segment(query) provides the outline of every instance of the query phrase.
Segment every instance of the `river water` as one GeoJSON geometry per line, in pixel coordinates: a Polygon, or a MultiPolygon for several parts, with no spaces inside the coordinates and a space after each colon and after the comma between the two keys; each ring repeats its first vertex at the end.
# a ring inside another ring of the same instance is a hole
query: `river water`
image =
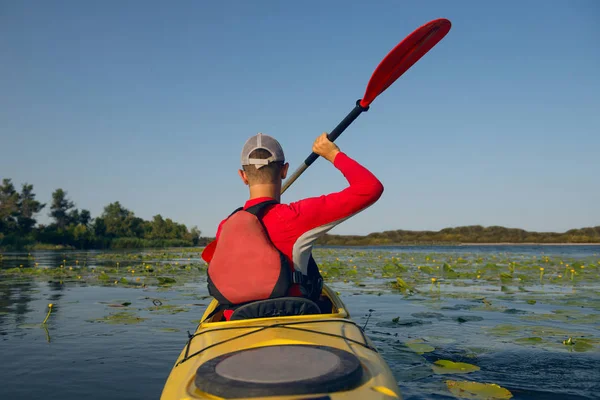
{"type": "MultiPolygon", "coordinates": [[[[349,259],[349,269],[373,271],[380,267],[377,260],[394,258],[415,273],[404,272],[405,281],[411,281],[418,293],[409,295],[393,288],[387,275],[369,275],[358,281],[341,273],[327,283],[339,292],[354,320],[366,325],[366,333],[373,340],[394,373],[405,399],[455,399],[445,386],[446,379],[493,383],[508,389],[516,399],[598,399],[600,391],[600,246],[406,246],[377,248],[328,248],[315,250],[316,260],[327,259],[323,268],[331,273],[334,268],[327,265],[349,259]],[[524,271],[521,282],[497,284],[493,279],[438,279],[444,283],[440,287],[416,277],[420,267],[434,259],[463,259],[453,269],[464,263],[483,275],[483,268],[493,259],[499,265],[514,262],[524,271]],[[467,374],[440,375],[432,372],[431,363],[441,359],[474,364],[481,370],[467,374]],[[431,350],[420,354],[407,346],[411,341],[431,345],[431,350]],[[533,274],[537,280],[538,261],[547,265],[539,282],[526,278],[533,274]],[[575,266],[581,269],[563,277],[564,265],[575,266]],[[569,337],[581,342],[576,347],[562,344],[569,337]]],[[[0,399],[157,399],[174,362],[209,301],[204,274],[189,275],[179,284],[171,286],[135,285],[133,268],[168,265],[181,267],[200,264],[199,253],[174,250],[161,252],[63,252],[3,253],[0,263],[0,323],[0,399]],[[118,273],[129,277],[130,285],[97,280],[98,272],[86,275],[86,271],[114,265],[119,260],[118,273]],[[66,269],[75,272],[68,278],[53,276],[47,271],[66,269]],[[42,325],[50,302],[54,307],[46,325],[42,325]],[[30,271],[45,269],[43,273],[21,272],[30,271]],[[126,317],[111,319],[116,314],[126,317]]]]}

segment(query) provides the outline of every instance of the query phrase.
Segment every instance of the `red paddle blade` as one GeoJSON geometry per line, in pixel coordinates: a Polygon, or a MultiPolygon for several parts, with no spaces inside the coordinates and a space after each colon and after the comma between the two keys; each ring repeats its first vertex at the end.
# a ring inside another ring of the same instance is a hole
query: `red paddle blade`
{"type": "Polygon", "coordinates": [[[367,86],[365,94],[359,104],[365,108],[369,106],[377,96],[378,96],[384,91],[442,39],[449,31],[451,27],[451,22],[446,19],[437,19],[431,21],[417,29],[408,36],[393,49],[386,56],[377,67],[372,76],[367,86]]]}

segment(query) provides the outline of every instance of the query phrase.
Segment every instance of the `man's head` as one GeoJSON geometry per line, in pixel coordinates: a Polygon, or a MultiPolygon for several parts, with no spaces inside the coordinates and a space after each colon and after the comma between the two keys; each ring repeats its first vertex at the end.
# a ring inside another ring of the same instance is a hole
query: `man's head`
{"type": "Polygon", "coordinates": [[[276,184],[281,183],[281,179],[285,179],[289,165],[285,160],[283,149],[277,140],[270,136],[260,133],[249,138],[244,145],[241,155],[242,170],[239,170],[239,174],[245,184],[252,186],[259,184],[276,184]]]}

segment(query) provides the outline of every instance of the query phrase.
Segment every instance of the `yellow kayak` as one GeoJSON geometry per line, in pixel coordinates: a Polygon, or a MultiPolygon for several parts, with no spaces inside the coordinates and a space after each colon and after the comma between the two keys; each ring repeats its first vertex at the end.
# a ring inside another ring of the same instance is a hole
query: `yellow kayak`
{"type": "Polygon", "coordinates": [[[166,382],[160,400],[221,399],[225,398],[314,399],[401,399],[399,388],[388,366],[359,326],[352,320],[342,301],[329,287],[324,286],[319,305],[306,299],[289,298],[277,300],[279,313],[269,308],[270,300],[256,306],[237,309],[229,321],[224,320],[217,301],[213,299],[207,308],[196,331],[191,337],[176,362],[166,382]]]}

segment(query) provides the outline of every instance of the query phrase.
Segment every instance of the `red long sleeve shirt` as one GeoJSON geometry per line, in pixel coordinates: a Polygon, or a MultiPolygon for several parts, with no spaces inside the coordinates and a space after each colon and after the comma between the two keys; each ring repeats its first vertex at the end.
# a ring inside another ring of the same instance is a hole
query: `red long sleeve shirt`
{"type": "MultiPolygon", "coordinates": [[[[317,197],[308,198],[287,204],[275,204],[268,207],[263,216],[263,223],[273,243],[286,257],[295,270],[306,274],[308,263],[314,242],[321,236],[340,223],[368,207],[380,198],[384,189],[380,181],[369,171],[344,153],[340,152],[335,156],[334,165],[347,179],[349,186],[341,191],[317,197]]],[[[244,205],[244,209],[273,198],[263,197],[248,200],[244,205]]],[[[218,239],[225,218],[219,225],[213,246],[218,239]]],[[[212,250],[202,256],[208,263],[212,257],[212,250]]],[[[289,295],[300,295],[298,288],[293,287],[289,295]]]]}

